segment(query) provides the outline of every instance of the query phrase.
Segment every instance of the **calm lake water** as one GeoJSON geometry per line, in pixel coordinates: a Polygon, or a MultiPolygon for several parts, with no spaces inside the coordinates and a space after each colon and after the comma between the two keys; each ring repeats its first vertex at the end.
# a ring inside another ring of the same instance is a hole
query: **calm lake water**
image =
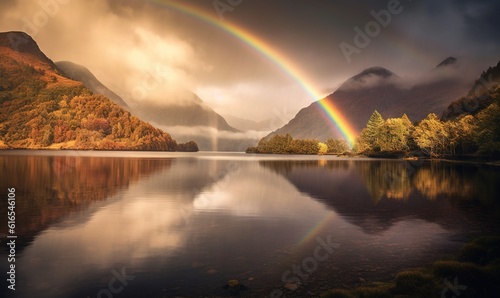
{"type": "Polygon", "coordinates": [[[258,156],[235,153],[208,153],[184,154],[178,153],[82,152],[0,152],[1,233],[0,266],[2,272],[7,272],[7,188],[16,188],[16,292],[7,291],[6,274],[2,278],[1,297],[212,297],[236,295],[254,297],[307,297],[317,295],[328,288],[361,285],[369,282],[391,280],[399,270],[426,265],[440,257],[453,253],[472,235],[494,233],[499,224],[500,168],[444,162],[418,162],[309,156],[258,156]],[[229,280],[237,280],[243,287],[228,287],[229,280]]]}

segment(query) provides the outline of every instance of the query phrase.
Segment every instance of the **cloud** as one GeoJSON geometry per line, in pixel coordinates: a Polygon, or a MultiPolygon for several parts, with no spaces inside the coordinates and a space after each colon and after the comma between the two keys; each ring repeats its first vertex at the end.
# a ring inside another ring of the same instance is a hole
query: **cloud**
{"type": "Polygon", "coordinates": [[[231,140],[255,140],[257,141],[271,132],[272,131],[256,131],[236,132],[222,131],[215,128],[202,126],[167,126],[155,125],[165,131],[170,132],[174,138],[182,137],[183,138],[196,137],[209,138],[213,138],[231,140]]]}
{"type": "MultiPolygon", "coordinates": [[[[196,93],[217,112],[257,120],[271,117],[274,110],[298,111],[316,100],[301,89],[299,84],[269,58],[230,34],[198,18],[168,8],[153,1],[71,0],[52,8],[46,19],[41,18],[45,10],[39,3],[60,3],[56,0],[28,0],[24,1],[2,0],[0,4],[0,31],[32,29],[26,22],[44,24],[30,30],[43,51],[54,61],[67,60],[86,66],[106,85],[125,99],[163,101],[168,100],[177,101],[183,97],[177,91],[184,88],[196,93]]],[[[387,8],[388,0],[366,1],[318,1],[312,2],[281,0],[272,1],[245,1],[224,15],[226,24],[233,23],[247,29],[296,65],[298,70],[325,95],[349,78],[364,69],[378,65],[387,68],[403,77],[418,76],[427,72],[445,58],[452,55],[471,62],[470,71],[476,75],[499,60],[500,43],[496,33],[500,20],[496,15],[500,8],[498,1],[488,0],[401,1],[404,6],[403,13],[393,16],[390,24],[381,31],[360,54],[354,55],[351,64],[346,63],[338,44],[343,41],[352,43],[355,33],[353,27],[362,27],[374,18],[369,12],[387,8]]],[[[211,1],[192,1],[189,3],[218,18],[211,1]]]]}
{"type": "Polygon", "coordinates": [[[471,1],[473,0],[460,0],[451,2],[457,7],[457,9],[461,14],[465,22],[467,31],[466,32],[469,37],[474,40],[489,43],[493,43],[498,44],[498,28],[500,28],[500,20],[498,17],[498,13],[500,10],[500,2],[493,0],[471,1]]]}

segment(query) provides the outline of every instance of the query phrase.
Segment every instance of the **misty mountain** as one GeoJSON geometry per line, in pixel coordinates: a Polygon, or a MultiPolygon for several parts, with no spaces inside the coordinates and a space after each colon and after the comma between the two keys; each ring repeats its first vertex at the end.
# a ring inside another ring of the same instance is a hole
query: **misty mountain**
{"type": "Polygon", "coordinates": [[[246,146],[252,146],[257,140],[248,140],[247,137],[240,135],[242,133],[228,124],[224,118],[213,110],[201,100],[198,96],[191,92],[186,91],[183,97],[174,103],[174,101],[170,99],[163,103],[156,102],[147,100],[139,102],[130,102],[131,110],[134,114],[158,127],[171,132],[173,137],[180,142],[186,142],[192,140],[196,142],[200,150],[205,151],[244,151],[246,146]]]}
{"type": "Polygon", "coordinates": [[[428,75],[423,79],[413,82],[404,79],[384,68],[380,67],[368,68],[344,82],[335,92],[301,110],[289,123],[267,136],[268,137],[278,134],[289,134],[294,138],[304,139],[309,138],[323,141],[330,137],[337,138],[343,137],[327,117],[320,105],[326,102],[333,104],[348,121],[354,130],[358,133],[364,128],[371,114],[376,110],[380,112],[384,118],[399,117],[406,113],[413,122],[423,119],[430,113],[441,113],[449,104],[453,100],[466,93],[470,86],[461,79],[455,68],[456,64],[456,59],[450,57],[441,63],[434,69],[429,71],[428,75]]]}
{"type": "Polygon", "coordinates": [[[448,120],[457,118],[461,116],[470,114],[474,115],[489,106],[492,102],[491,94],[500,83],[500,60],[495,67],[490,67],[481,74],[467,94],[467,95],[456,100],[451,103],[442,114],[442,120],[448,120]]]}
{"type": "Polygon", "coordinates": [[[178,145],[169,134],[137,118],[104,96],[95,94],[82,83],[65,77],[62,72],[39,48],[35,41],[27,34],[20,32],[0,33],[0,114],[0,144],[8,148],[94,149],[119,150],[158,150],[175,151],[178,145]]]}
{"type": "MultiPolygon", "coordinates": [[[[238,117],[231,115],[224,115],[224,117],[229,124],[230,125],[241,131],[270,131],[272,128],[274,123],[273,123],[273,119],[268,119],[260,121],[255,121],[238,117]]],[[[274,121],[274,122],[278,122],[279,121],[274,121]]]]}
{"type": "Polygon", "coordinates": [[[255,140],[244,142],[243,144],[241,140],[235,141],[223,138],[213,131],[207,133],[204,128],[213,128],[225,132],[240,132],[228,124],[225,119],[214,111],[208,106],[197,96],[191,92],[186,91],[183,97],[178,104],[172,104],[173,100],[168,99],[167,103],[158,103],[153,101],[131,102],[131,107],[118,95],[112,91],[99,81],[86,67],[67,61],[62,61],[55,63],[64,74],[70,78],[81,82],[95,93],[103,95],[110,99],[115,103],[128,110],[142,119],[151,123],[174,132],[173,136],[178,140],[182,142],[188,142],[194,140],[202,150],[220,150],[239,151],[244,150],[243,146],[251,146],[255,140]],[[192,128],[189,133],[185,133],[185,128],[192,128]],[[193,128],[197,132],[193,134],[193,128]]]}
{"type": "Polygon", "coordinates": [[[165,103],[161,102],[145,101],[131,103],[131,111],[147,121],[163,126],[181,126],[192,127],[201,126],[214,128],[218,130],[232,132],[238,132],[238,130],[230,126],[222,116],[217,113],[207,105],[196,95],[190,92],[186,92],[186,95],[177,103],[167,99],[165,103]]]}
{"type": "Polygon", "coordinates": [[[84,85],[95,93],[100,94],[108,98],[123,108],[128,109],[130,108],[125,101],[119,96],[108,88],[103,84],[85,67],[72,62],[66,61],[60,61],[55,63],[60,70],[62,70],[66,77],[78,81],[82,82],[84,85]]]}
{"type": "Polygon", "coordinates": [[[449,57],[446,59],[438,65],[437,66],[436,68],[444,67],[445,66],[452,65],[456,64],[458,60],[455,58],[453,57],[449,57]]]}

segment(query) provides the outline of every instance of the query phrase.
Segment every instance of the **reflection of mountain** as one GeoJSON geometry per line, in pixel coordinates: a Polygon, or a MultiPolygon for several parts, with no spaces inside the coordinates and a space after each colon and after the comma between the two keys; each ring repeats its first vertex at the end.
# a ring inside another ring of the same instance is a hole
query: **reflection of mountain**
{"type": "MultiPolygon", "coordinates": [[[[0,168],[9,175],[0,182],[1,188],[15,187],[17,196],[16,205],[16,234],[27,243],[31,241],[36,234],[70,214],[82,212],[93,203],[103,201],[142,178],[162,169],[170,166],[171,161],[163,159],[154,160],[146,159],[70,156],[0,156],[0,168]]],[[[3,215],[7,213],[7,204],[1,204],[0,211],[3,215]]],[[[0,233],[6,234],[8,226],[2,225],[0,233]]]]}
{"type": "Polygon", "coordinates": [[[386,230],[399,221],[410,217],[417,218],[447,226],[467,224],[462,209],[448,212],[451,208],[457,209],[457,202],[468,201],[479,199],[481,203],[489,208],[499,208],[490,200],[500,194],[500,188],[485,190],[477,188],[481,185],[496,185],[487,183],[499,178],[499,174],[489,170],[471,166],[463,166],[455,164],[431,164],[427,163],[411,167],[407,161],[357,161],[329,161],[321,163],[310,161],[299,163],[287,161],[260,161],[261,165],[282,175],[292,183],[302,192],[306,193],[332,208],[350,222],[362,228],[365,232],[374,233],[386,230]],[[471,196],[474,189],[474,194],[483,193],[479,198],[471,196]]]}

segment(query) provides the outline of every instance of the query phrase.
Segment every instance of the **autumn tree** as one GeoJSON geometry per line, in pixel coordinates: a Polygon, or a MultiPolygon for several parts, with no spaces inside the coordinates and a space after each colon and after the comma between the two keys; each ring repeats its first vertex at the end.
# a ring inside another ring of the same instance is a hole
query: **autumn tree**
{"type": "Polygon", "coordinates": [[[380,128],[379,139],[379,145],[381,151],[399,151],[408,149],[407,141],[410,133],[408,128],[404,123],[402,118],[388,118],[380,128]]]}
{"type": "Polygon", "coordinates": [[[368,143],[366,136],[366,128],[364,128],[361,132],[360,134],[355,140],[353,148],[353,151],[358,153],[362,153],[364,152],[372,149],[371,144],[368,143]]]}
{"type": "Polygon", "coordinates": [[[415,127],[414,125],[406,114],[405,112],[401,118],[403,124],[406,128],[408,130],[408,134],[406,138],[406,143],[409,149],[412,150],[417,149],[418,146],[417,145],[415,140],[413,136],[414,135],[415,127]]]}
{"type": "Polygon", "coordinates": [[[346,140],[342,139],[336,139],[330,138],[326,140],[326,144],[328,148],[328,153],[340,154],[346,152],[350,150],[349,145],[348,145],[346,140]]]}
{"type": "MultiPolygon", "coordinates": [[[[318,154],[320,147],[318,140],[304,139],[306,140],[298,139],[294,139],[288,134],[286,135],[275,135],[269,140],[265,138],[261,139],[256,147],[250,147],[245,151],[248,153],[275,154],[318,154]]],[[[321,148],[323,150],[325,149],[322,145],[321,148]]]]}
{"type": "Polygon", "coordinates": [[[317,144],[318,148],[318,153],[319,155],[323,155],[327,153],[328,153],[328,148],[327,144],[320,142],[317,144]]]}
{"type": "Polygon", "coordinates": [[[444,123],[439,120],[437,116],[433,113],[431,113],[423,120],[417,125],[415,129],[414,136],[416,142],[418,146],[422,149],[428,150],[431,155],[437,155],[441,154],[446,153],[449,135],[444,123]]]}
{"type": "Polygon", "coordinates": [[[478,145],[480,152],[491,155],[500,156],[500,87],[495,90],[497,91],[492,94],[493,99],[493,103],[489,105],[486,109],[477,114],[477,132],[475,139],[478,145]]]}

